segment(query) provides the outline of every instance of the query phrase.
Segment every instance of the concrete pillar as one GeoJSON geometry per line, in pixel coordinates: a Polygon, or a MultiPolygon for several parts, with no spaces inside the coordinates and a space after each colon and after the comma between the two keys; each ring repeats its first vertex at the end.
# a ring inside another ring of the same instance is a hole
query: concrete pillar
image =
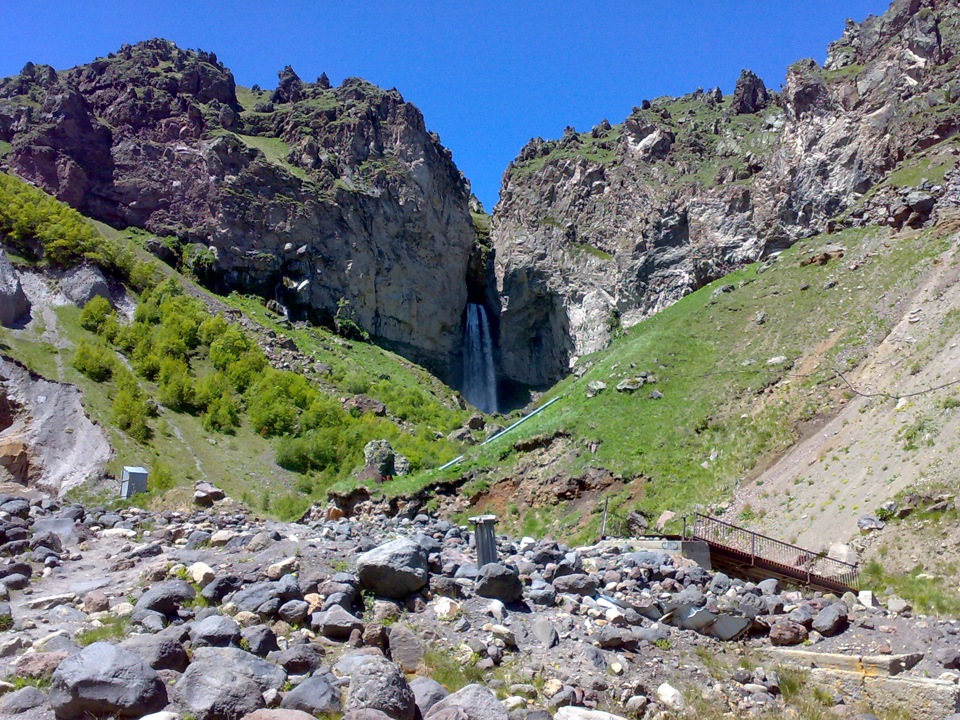
{"type": "Polygon", "coordinates": [[[498,557],[495,532],[496,515],[483,515],[469,518],[469,520],[474,526],[475,537],[478,557],[478,568],[482,568],[484,565],[498,562],[498,557]]]}

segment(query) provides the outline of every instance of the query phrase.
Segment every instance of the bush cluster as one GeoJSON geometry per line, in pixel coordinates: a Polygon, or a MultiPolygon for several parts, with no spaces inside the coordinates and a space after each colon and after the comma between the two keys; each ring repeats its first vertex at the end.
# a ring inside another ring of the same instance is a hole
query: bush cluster
{"type": "MultiPolygon", "coordinates": [[[[227,322],[222,315],[211,316],[201,301],[185,295],[175,279],[167,279],[143,293],[132,322],[123,322],[108,304],[95,297],[81,312],[82,325],[98,335],[104,342],[78,344],[73,365],[96,381],[113,378],[118,382],[112,415],[116,424],[141,442],[150,438],[149,418],[151,406],[133,375],[115,357],[107,343],[126,356],[136,375],[156,384],[156,401],[171,410],[198,415],[207,431],[232,433],[244,422],[263,437],[277,438],[276,458],[279,465],[296,472],[324,474],[328,480],[338,479],[361,463],[363,446],[372,439],[386,438],[418,468],[434,464],[451,451],[445,443],[437,443],[427,427],[413,434],[402,432],[393,422],[368,414],[356,415],[346,412],[339,401],[316,388],[300,374],[271,368],[263,352],[238,324],[227,322]]],[[[404,418],[415,419],[418,407],[424,404],[423,393],[413,390],[392,390],[389,383],[380,379],[375,385],[379,395],[394,396],[404,418]]],[[[293,514],[301,501],[287,499],[285,514],[293,514]]],[[[305,482],[295,494],[309,494],[318,486],[305,482]]],[[[371,382],[358,374],[355,382],[370,390],[371,382]]]]}
{"type": "Polygon", "coordinates": [[[160,273],[157,263],[139,261],[128,245],[104,238],[80,213],[38,189],[11,175],[0,173],[0,239],[25,258],[60,268],[71,267],[83,262],[93,262],[108,272],[127,281],[135,289],[140,291],[150,288],[159,281],[160,273]]]}

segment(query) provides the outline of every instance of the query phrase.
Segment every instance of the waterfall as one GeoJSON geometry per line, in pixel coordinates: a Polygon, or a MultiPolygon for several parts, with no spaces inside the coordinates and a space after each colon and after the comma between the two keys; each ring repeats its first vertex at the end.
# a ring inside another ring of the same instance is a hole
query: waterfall
{"type": "Polygon", "coordinates": [[[472,303],[466,305],[466,320],[463,339],[463,394],[466,400],[482,411],[488,413],[497,412],[497,394],[496,377],[493,359],[493,347],[487,314],[483,305],[472,303]]]}

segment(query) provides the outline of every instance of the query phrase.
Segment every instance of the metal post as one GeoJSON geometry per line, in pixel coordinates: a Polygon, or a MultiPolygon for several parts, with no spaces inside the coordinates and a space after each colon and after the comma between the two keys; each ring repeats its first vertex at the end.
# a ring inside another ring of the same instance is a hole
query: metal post
{"type": "Polygon", "coordinates": [[[608,506],[609,502],[609,497],[605,498],[601,529],[600,534],[600,540],[603,540],[605,538],[607,519],[608,506]]]}
{"type": "Polygon", "coordinates": [[[496,515],[483,515],[469,518],[469,520],[474,526],[478,560],[478,568],[482,568],[484,565],[498,562],[498,557],[495,532],[496,515]]]}

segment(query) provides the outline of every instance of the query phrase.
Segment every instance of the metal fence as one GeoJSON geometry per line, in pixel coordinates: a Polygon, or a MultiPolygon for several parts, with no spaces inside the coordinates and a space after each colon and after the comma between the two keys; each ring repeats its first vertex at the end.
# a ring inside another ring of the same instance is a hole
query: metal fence
{"type": "Polygon", "coordinates": [[[776,566],[787,575],[811,583],[823,580],[853,588],[857,586],[859,570],[858,566],[828,557],[825,553],[817,553],[696,512],[691,533],[693,538],[719,546],[743,556],[744,560],[755,566],[759,562],[776,566]]]}

